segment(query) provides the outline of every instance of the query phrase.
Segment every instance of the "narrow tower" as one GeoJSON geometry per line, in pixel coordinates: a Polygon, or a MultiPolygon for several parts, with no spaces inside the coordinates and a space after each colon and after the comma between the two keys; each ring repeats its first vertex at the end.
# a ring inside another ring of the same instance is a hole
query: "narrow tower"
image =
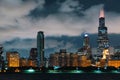
{"type": "Polygon", "coordinates": [[[99,21],[98,34],[98,40],[97,38],[98,46],[98,52],[101,56],[104,50],[109,48],[109,43],[107,31],[107,27],[105,25],[105,19],[104,10],[102,8],[100,11],[99,21]]]}
{"type": "Polygon", "coordinates": [[[90,47],[89,41],[89,37],[87,33],[85,33],[84,36],[83,45],[86,49],[90,47]]]}
{"type": "Polygon", "coordinates": [[[84,35],[83,45],[84,51],[85,56],[86,55],[88,59],[89,59],[93,58],[91,56],[91,50],[89,40],[89,36],[86,32],[84,35]]]}
{"type": "Polygon", "coordinates": [[[44,66],[44,33],[41,31],[39,31],[37,35],[37,47],[38,53],[37,57],[38,61],[38,67],[43,66],[44,66]]]}

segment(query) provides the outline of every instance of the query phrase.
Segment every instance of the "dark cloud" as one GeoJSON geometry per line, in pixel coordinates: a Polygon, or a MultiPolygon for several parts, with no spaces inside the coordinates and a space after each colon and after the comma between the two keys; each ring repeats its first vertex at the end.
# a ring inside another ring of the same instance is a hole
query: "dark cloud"
{"type": "Polygon", "coordinates": [[[59,14],[60,13],[59,8],[60,8],[63,3],[64,5],[64,3],[69,1],[70,3],[70,1],[73,2],[77,1],[78,5],[79,6],[75,6],[75,7],[71,5],[67,4],[65,5],[69,5],[69,8],[74,9],[72,12],[66,12],[66,14],[68,14],[72,13],[77,15],[80,16],[85,15],[80,12],[83,11],[84,11],[90,8],[90,7],[102,4],[104,4],[104,7],[106,11],[119,12],[120,12],[120,4],[119,6],[120,1],[116,0],[112,1],[114,0],[45,0],[44,8],[42,9],[40,9],[38,5],[35,9],[31,10],[30,14],[28,15],[32,17],[32,18],[47,17],[48,15],[55,14],[59,14]],[[81,7],[82,5],[82,9],[77,9],[77,7],[81,7]]]}
{"type": "Polygon", "coordinates": [[[105,10],[108,11],[116,12],[120,13],[120,4],[119,6],[120,0],[105,0],[105,10]]]}
{"type": "Polygon", "coordinates": [[[73,11],[67,12],[68,11],[67,9],[64,13],[63,11],[64,15],[65,13],[68,14],[72,14],[70,13],[75,14],[79,16],[85,15],[80,12],[83,11],[84,11],[88,9],[93,6],[101,4],[105,4],[105,0],[99,0],[101,1],[95,0],[45,0],[44,8],[42,9],[40,9],[38,5],[35,9],[31,10],[30,14],[27,16],[32,16],[30,17],[37,19],[35,18],[44,17],[48,17],[46,16],[53,14],[51,15],[55,14],[63,13],[61,12],[59,10],[64,3],[65,3],[65,7],[64,5],[63,8],[67,8],[67,7],[73,11]],[[76,2],[77,6],[74,4],[75,5],[70,4],[73,3],[76,2]],[[82,6],[82,10],[81,8],[82,6]]]}
{"type": "Polygon", "coordinates": [[[45,0],[45,2],[42,9],[38,6],[34,9],[29,12],[31,13],[27,16],[29,16],[36,19],[40,17],[47,17],[48,15],[58,13],[58,10],[60,6],[61,1],[57,0],[45,0]]]}

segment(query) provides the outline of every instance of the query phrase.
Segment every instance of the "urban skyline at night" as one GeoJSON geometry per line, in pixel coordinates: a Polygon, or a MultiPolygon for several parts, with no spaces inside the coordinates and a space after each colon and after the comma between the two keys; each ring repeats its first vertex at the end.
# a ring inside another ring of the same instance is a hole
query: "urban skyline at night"
{"type": "Polygon", "coordinates": [[[49,1],[41,0],[30,1],[24,0],[26,1],[18,0],[15,1],[13,0],[7,1],[9,0],[3,0],[5,1],[1,1],[1,9],[0,7],[1,13],[1,17],[0,19],[2,19],[0,25],[1,31],[0,36],[0,41],[3,46],[5,51],[13,50],[17,50],[20,54],[20,55],[24,57],[28,57],[30,49],[37,46],[36,43],[36,36],[38,31],[44,31],[45,37],[45,47],[47,56],[51,53],[58,51],[60,50],[58,49],[64,48],[68,49],[69,52],[73,51],[73,52],[77,50],[78,48],[82,46],[82,33],[86,32],[90,34],[90,43],[94,43],[96,44],[91,44],[92,47],[97,47],[97,43],[96,39],[97,35],[97,29],[98,23],[99,11],[103,5],[105,9],[106,25],[108,26],[108,30],[109,34],[108,37],[110,38],[110,42],[111,46],[119,46],[119,39],[120,41],[119,34],[119,7],[113,6],[111,6],[111,2],[114,5],[119,5],[114,1],[93,1],[92,3],[86,4],[86,1],[74,0],[65,0],[61,1],[57,0],[56,1],[52,0],[51,3],[49,1]],[[57,28],[58,29],[60,30],[58,32],[57,28]],[[19,12],[19,14],[17,13],[15,12],[19,12]]]}
{"type": "Polygon", "coordinates": [[[2,44],[0,48],[1,53],[0,58],[2,69],[8,69],[12,67],[16,69],[15,67],[38,67],[36,68],[43,67],[47,67],[45,68],[57,66],[62,67],[87,67],[92,66],[93,68],[93,65],[97,67],[114,66],[116,68],[118,68],[120,66],[119,62],[119,55],[120,51],[119,50],[119,46],[116,48],[115,48],[112,46],[110,46],[108,35],[109,34],[107,30],[108,30],[105,24],[104,7],[102,7],[100,11],[98,31],[97,40],[96,40],[98,45],[96,46],[98,47],[94,48],[94,51],[90,44],[90,38],[91,38],[88,33],[83,33],[82,36],[83,41],[82,42],[82,47],[79,47],[76,52],[69,52],[68,53],[67,48],[62,48],[58,49],[61,51],[57,52],[50,53],[50,56],[46,57],[45,54],[45,46],[44,48],[45,38],[44,33],[43,31],[39,31],[36,36],[37,40],[36,45],[37,43],[37,47],[31,48],[30,53],[29,51],[29,56],[30,57],[26,58],[20,56],[18,51],[14,50],[8,51],[6,53],[6,62],[4,59],[5,56],[2,56],[2,54],[4,51],[2,44]]]}
{"type": "Polygon", "coordinates": [[[96,44],[91,44],[92,47],[97,47],[97,41],[95,41],[97,37],[97,29],[98,23],[99,11],[104,4],[105,11],[106,23],[107,27],[108,25],[108,30],[109,34],[108,36],[110,39],[111,46],[119,46],[119,39],[120,41],[119,34],[119,7],[119,3],[118,5],[116,1],[106,1],[108,0],[95,1],[93,0],[92,2],[80,0],[61,0],[63,1],[55,0],[34,0],[36,1],[28,0],[23,0],[25,1],[19,0],[5,0],[0,2],[0,30],[0,44],[2,44],[4,48],[5,52],[11,50],[17,50],[20,54],[20,55],[24,57],[28,57],[30,49],[30,48],[38,46],[36,44],[36,36],[38,31],[44,31],[45,37],[45,47],[47,56],[51,53],[58,51],[59,51],[60,48],[64,48],[68,49],[69,52],[73,51],[73,53],[77,49],[82,46],[82,33],[86,32],[90,34],[91,38],[90,39],[90,43],[94,43],[96,44]]]}
{"type": "Polygon", "coordinates": [[[120,0],[0,0],[0,80],[91,80],[120,80],[120,4],[120,0]]]}

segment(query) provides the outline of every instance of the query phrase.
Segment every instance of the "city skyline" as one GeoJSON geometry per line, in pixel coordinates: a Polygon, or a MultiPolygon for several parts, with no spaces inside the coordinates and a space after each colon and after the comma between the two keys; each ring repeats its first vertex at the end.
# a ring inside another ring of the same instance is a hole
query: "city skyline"
{"type": "MultiPolygon", "coordinates": [[[[99,11],[103,5],[105,9],[106,24],[108,28],[108,32],[109,34],[114,33],[119,35],[119,23],[120,19],[119,10],[119,6],[116,9],[116,5],[119,5],[116,1],[97,1],[93,0],[93,2],[88,4],[87,5],[86,1],[81,0],[61,0],[63,1],[57,0],[51,0],[51,2],[48,0],[33,0],[35,1],[29,0],[2,0],[0,4],[1,17],[0,27],[0,41],[3,45],[6,51],[7,50],[16,48],[18,49],[22,49],[24,50],[29,49],[33,47],[36,47],[36,41],[35,43],[36,36],[38,31],[44,31],[46,38],[50,36],[52,38],[53,36],[53,40],[46,40],[48,44],[46,44],[46,47],[49,48],[55,48],[55,49],[59,47],[59,45],[64,44],[65,46],[65,48],[73,48],[71,47],[75,45],[73,43],[69,43],[69,42],[65,44],[61,41],[54,40],[54,36],[55,37],[58,39],[63,35],[67,36],[68,37],[80,36],[81,38],[81,34],[85,32],[92,34],[96,34],[97,33],[98,23],[99,11]],[[51,41],[55,41],[54,44],[55,45],[50,44],[51,41]],[[111,6],[111,4],[108,3],[113,3],[113,6],[111,6]],[[13,40],[13,44],[8,42],[12,42],[13,40]],[[22,42],[22,46],[21,44],[22,42]],[[31,47],[30,45],[31,43],[31,47]]],[[[25,52],[23,51],[22,53],[26,53],[26,50],[25,52]]],[[[82,41],[77,42],[78,43],[82,41]]],[[[119,44],[118,42],[117,46],[119,44]]]]}

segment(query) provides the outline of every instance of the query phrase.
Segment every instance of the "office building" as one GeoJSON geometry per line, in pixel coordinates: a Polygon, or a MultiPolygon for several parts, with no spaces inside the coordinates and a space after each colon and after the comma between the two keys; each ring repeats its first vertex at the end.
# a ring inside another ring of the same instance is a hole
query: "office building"
{"type": "Polygon", "coordinates": [[[75,53],[71,55],[71,60],[72,58],[71,63],[72,61],[72,67],[78,67],[79,66],[78,63],[79,65],[78,58],[79,57],[78,54],[75,53]]]}
{"type": "Polygon", "coordinates": [[[60,49],[59,56],[59,65],[63,67],[64,66],[66,66],[66,52],[67,54],[66,49],[60,49]]]}
{"type": "Polygon", "coordinates": [[[37,35],[37,53],[38,51],[37,57],[38,63],[38,67],[43,66],[44,66],[44,33],[41,31],[39,31],[37,35]]]}
{"type": "Polygon", "coordinates": [[[86,55],[81,55],[77,53],[70,53],[66,52],[65,48],[64,50],[59,50],[61,51],[53,54],[50,54],[50,58],[49,62],[50,66],[49,64],[50,67],[54,66],[67,67],[79,67],[77,66],[81,67],[84,67],[91,66],[91,61],[92,60],[88,59],[86,55]]]}
{"type": "Polygon", "coordinates": [[[27,58],[20,58],[20,67],[27,67],[28,66],[28,62],[27,58]]]}
{"type": "Polygon", "coordinates": [[[37,49],[38,48],[31,48],[30,53],[30,54],[29,58],[35,60],[37,59],[37,54],[38,56],[37,49]]]}
{"type": "Polygon", "coordinates": [[[8,63],[8,67],[20,67],[20,57],[18,52],[14,51],[10,52],[7,52],[6,54],[6,58],[8,63]]]}
{"type": "Polygon", "coordinates": [[[59,53],[54,53],[56,54],[50,54],[49,65],[50,67],[55,66],[60,66],[59,63],[59,53]]]}
{"type": "Polygon", "coordinates": [[[118,68],[120,67],[120,60],[109,60],[108,62],[108,66],[112,66],[118,68]]]}
{"type": "Polygon", "coordinates": [[[28,61],[28,67],[37,67],[37,61],[29,58],[28,61]]]}

